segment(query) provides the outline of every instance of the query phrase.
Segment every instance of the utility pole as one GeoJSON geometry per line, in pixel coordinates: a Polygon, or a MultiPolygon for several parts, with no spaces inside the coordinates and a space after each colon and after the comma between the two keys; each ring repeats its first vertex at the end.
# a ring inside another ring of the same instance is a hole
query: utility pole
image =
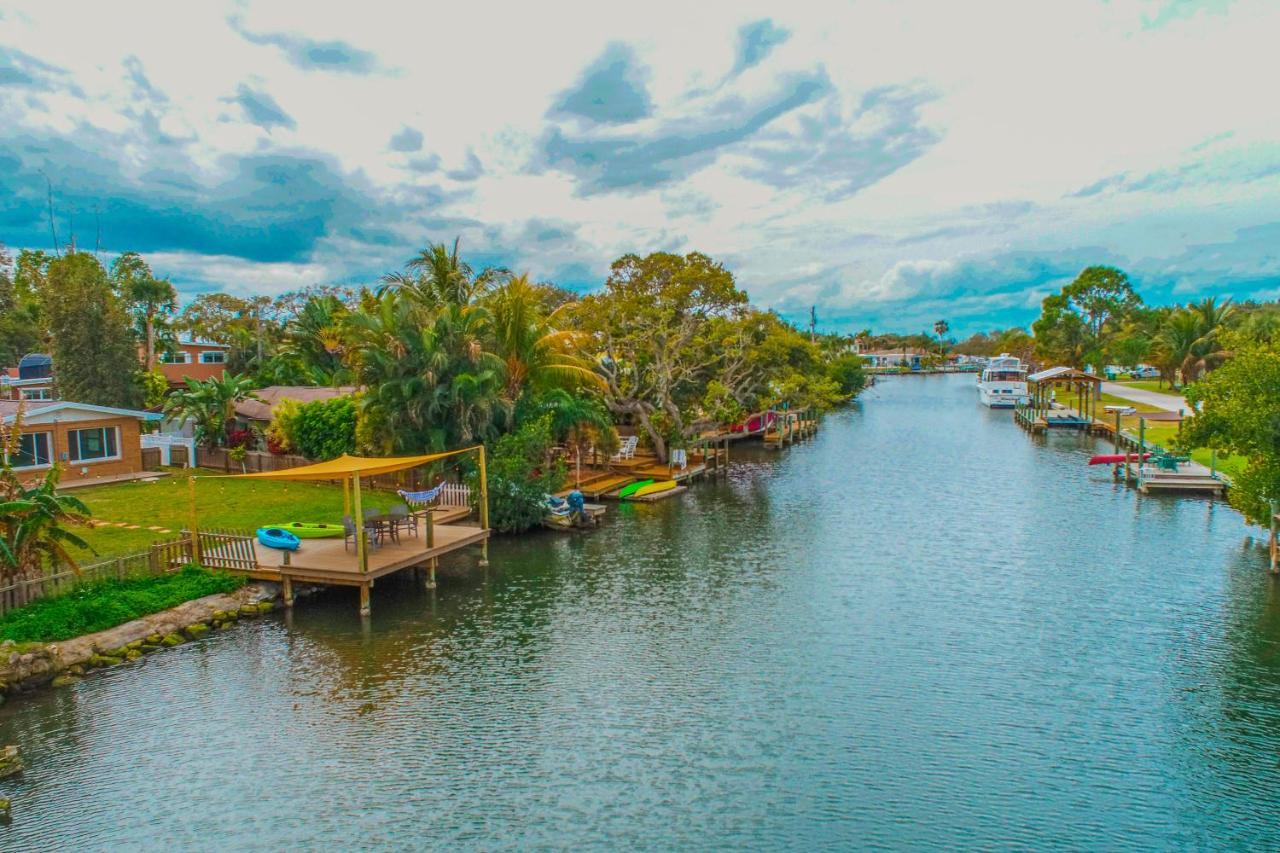
{"type": "Polygon", "coordinates": [[[810,319],[810,333],[811,343],[816,342],[816,306],[811,306],[810,319]]]}

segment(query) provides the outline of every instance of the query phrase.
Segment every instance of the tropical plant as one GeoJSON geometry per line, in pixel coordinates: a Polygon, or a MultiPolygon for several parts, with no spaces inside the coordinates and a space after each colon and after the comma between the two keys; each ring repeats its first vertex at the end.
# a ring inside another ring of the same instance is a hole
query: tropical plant
{"type": "Polygon", "coordinates": [[[557,317],[563,313],[566,305],[549,314],[545,310],[547,299],[541,287],[530,282],[527,274],[510,277],[487,297],[485,304],[492,316],[493,351],[504,362],[506,377],[506,398],[514,402],[527,387],[535,391],[580,387],[603,389],[603,380],[595,371],[593,362],[581,354],[589,339],[581,332],[554,328],[557,317]]]}
{"type": "Polygon", "coordinates": [[[545,495],[558,490],[567,476],[563,462],[549,463],[548,457],[553,441],[550,415],[524,422],[516,431],[501,437],[492,448],[487,469],[490,525],[502,533],[518,533],[539,524],[546,513],[545,495]]]}
{"type": "Polygon", "coordinates": [[[244,400],[257,398],[253,391],[253,381],[247,376],[236,374],[228,374],[221,377],[213,377],[203,381],[187,378],[184,387],[173,392],[164,406],[165,416],[181,422],[190,422],[194,425],[196,440],[208,447],[215,447],[225,438],[227,425],[235,418],[235,406],[244,400]]]}
{"type": "Polygon", "coordinates": [[[468,305],[485,292],[505,270],[498,268],[486,268],[477,273],[459,255],[460,238],[456,238],[451,249],[442,243],[431,244],[411,259],[403,272],[389,274],[383,277],[384,289],[402,292],[420,306],[433,309],[448,305],[468,305]]]}
{"type": "Polygon", "coordinates": [[[493,437],[499,426],[510,421],[511,403],[503,398],[503,364],[485,345],[489,335],[489,313],[480,307],[448,304],[432,313],[406,294],[388,290],[350,318],[352,337],[352,364],[358,383],[366,389],[358,403],[360,422],[358,428],[359,446],[379,452],[427,452],[445,450],[493,437]]]}
{"type": "Polygon", "coordinates": [[[8,459],[16,454],[21,425],[20,415],[10,429],[0,426],[0,512],[0,580],[38,577],[49,563],[62,563],[75,569],[79,566],[69,548],[90,549],[86,542],[66,528],[86,523],[91,513],[77,497],[56,492],[62,467],[53,465],[39,481],[26,486],[14,471],[8,459]]]}

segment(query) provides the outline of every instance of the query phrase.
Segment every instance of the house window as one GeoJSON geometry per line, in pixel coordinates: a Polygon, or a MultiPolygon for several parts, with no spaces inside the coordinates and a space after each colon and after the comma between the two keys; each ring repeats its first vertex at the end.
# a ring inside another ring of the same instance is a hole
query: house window
{"type": "Polygon", "coordinates": [[[68,431],[69,455],[70,461],[81,462],[118,458],[117,428],[113,427],[99,427],[68,431]]]}
{"type": "Polygon", "coordinates": [[[190,354],[185,351],[177,351],[175,352],[168,352],[162,353],[159,360],[164,364],[186,364],[190,363],[190,354]]]}
{"type": "Polygon", "coordinates": [[[13,469],[19,469],[46,466],[50,465],[50,446],[51,434],[46,431],[36,433],[25,433],[20,436],[18,442],[18,452],[10,458],[13,469]]]}
{"type": "Polygon", "coordinates": [[[48,388],[37,388],[35,389],[21,389],[21,399],[26,400],[52,400],[52,391],[48,388]]]}
{"type": "Polygon", "coordinates": [[[204,351],[200,353],[200,364],[223,364],[225,361],[225,353],[221,351],[204,351]]]}

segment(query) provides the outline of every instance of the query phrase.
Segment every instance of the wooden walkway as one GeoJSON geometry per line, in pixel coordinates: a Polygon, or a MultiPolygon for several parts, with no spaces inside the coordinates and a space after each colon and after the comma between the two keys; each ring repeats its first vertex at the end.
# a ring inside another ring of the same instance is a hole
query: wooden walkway
{"type": "Polygon", "coordinates": [[[264,548],[250,536],[242,535],[201,552],[201,561],[205,566],[242,573],[253,579],[281,583],[286,606],[292,605],[294,582],[332,586],[353,586],[360,589],[361,615],[369,614],[369,592],[379,578],[410,568],[426,567],[431,571],[430,585],[434,586],[434,569],[440,557],[467,547],[487,542],[490,532],[477,526],[457,524],[420,524],[417,536],[402,532],[398,542],[385,537],[379,545],[370,545],[367,555],[367,571],[362,571],[354,545],[341,539],[304,539],[296,552],[264,548]]]}

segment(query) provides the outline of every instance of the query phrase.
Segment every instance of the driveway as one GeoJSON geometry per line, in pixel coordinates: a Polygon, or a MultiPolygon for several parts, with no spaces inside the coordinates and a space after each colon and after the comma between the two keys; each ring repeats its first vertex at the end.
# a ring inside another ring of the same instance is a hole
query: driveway
{"type": "Polygon", "coordinates": [[[1155,392],[1118,383],[1108,382],[1102,382],[1102,392],[1113,396],[1175,412],[1180,411],[1189,413],[1193,410],[1183,396],[1176,394],[1155,392]]]}

